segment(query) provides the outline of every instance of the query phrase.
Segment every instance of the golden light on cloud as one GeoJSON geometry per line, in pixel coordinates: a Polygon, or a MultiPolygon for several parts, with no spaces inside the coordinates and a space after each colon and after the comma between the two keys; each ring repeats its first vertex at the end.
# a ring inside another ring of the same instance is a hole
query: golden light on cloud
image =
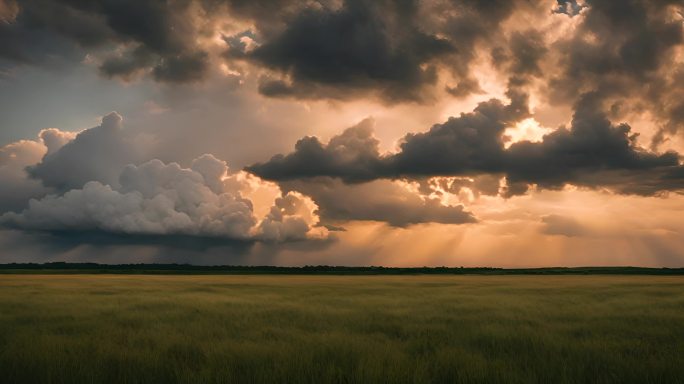
{"type": "Polygon", "coordinates": [[[527,118],[515,124],[514,127],[507,128],[504,132],[505,148],[509,148],[513,143],[524,141],[537,142],[541,142],[544,136],[554,130],[541,126],[540,123],[533,118],[527,118]]]}
{"type": "MultiPolygon", "coordinates": [[[[143,209],[87,212],[101,221],[77,223],[99,232],[125,220],[169,224],[160,212],[190,224],[185,234],[209,220],[233,220],[251,230],[250,241],[272,240],[302,243],[254,246],[272,253],[264,261],[404,265],[424,264],[518,266],[623,263],[671,265],[681,259],[682,210],[684,134],[683,6],[672,2],[630,1],[615,7],[606,2],[500,2],[494,7],[471,1],[419,1],[407,8],[393,2],[349,1],[217,2],[196,0],[163,2],[135,9],[127,3],[116,9],[71,1],[8,1],[0,1],[0,17],[4,38],[1,50],[0,83],[13,86],[3,97],[3,120],[10,129],[0,131],[0,186],[0,213],[33,231],[40,224],[29,206],[88,208],[94,184],[101,196],[114,195],[116,204],[144,195],[143,209]],[[205,191],[214,181],[188,167],[204,154],[233,167],[222,179],[224,190],[205,191]],[[126,168],[146,172],[158,166],[159,184],[125,186],[120,178],[126,168]],[[32,141],[44,126],[73,130],[101,115],[116,110],[77,135],[51,129],[32,141]],[[219,202],[209,211],[205,201],[184,205],[192,190],[219,202]],[[173,169],[185,183],[163,178],[173,169]],[[120,15],[135,11],[137,16],[119,24],[120,15]]],[[[215,231],[232,241],[235,231],[215,231]]],[[[259,252],[249,249],[243,261],[259,252]]]]}

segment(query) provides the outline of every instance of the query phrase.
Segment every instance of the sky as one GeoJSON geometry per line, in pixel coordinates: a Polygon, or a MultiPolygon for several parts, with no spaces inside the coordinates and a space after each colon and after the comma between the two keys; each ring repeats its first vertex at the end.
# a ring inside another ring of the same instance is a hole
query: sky
{"type": "Polygon", "coordinates": [[[25,262],[173,263],[252,265],[341,265],[525,267],[625,265],[655,267],[684,267],[684,13],[684,0],[317,0],[0,0],[0,263],[25,262]]]}

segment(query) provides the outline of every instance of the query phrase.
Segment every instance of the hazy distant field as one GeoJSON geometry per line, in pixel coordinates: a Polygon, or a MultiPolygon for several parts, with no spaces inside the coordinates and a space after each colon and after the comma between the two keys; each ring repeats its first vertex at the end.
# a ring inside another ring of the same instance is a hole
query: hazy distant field
{"type": "Polygon", "coordinates": [[[394,383],[449,383],[453,382],[560,383],[684,383],[684,277],[612,276],[216,276],[0,275],[0,383],[140,382],[283,383],[394,383]]]}

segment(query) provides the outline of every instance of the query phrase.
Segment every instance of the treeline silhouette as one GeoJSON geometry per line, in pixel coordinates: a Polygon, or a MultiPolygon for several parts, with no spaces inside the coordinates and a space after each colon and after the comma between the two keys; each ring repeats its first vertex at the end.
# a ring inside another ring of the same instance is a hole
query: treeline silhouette
{"type": "Polygon", "coordinates": [[[525,268],[459,267],[394,267],[372,266],[342,266],[310,265],[298,267],[290,266],[257,266],[223,265],[205,266],[186,264],[110,264],[51,262],[49,263],[18,263],[0,264],[0,273],[77,273],[98,274],[263,274],[286,275],[412,275],[421,274],[444,275],[463,275],[467,274],[490,275],[684,275],[684,268],[603,267],[567,267],[525,268]]]}

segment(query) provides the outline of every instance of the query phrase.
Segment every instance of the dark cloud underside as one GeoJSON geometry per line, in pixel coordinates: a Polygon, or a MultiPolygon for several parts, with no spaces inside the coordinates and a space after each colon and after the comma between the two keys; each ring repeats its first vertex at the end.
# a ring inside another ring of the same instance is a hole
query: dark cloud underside
{"type": "Polygon", "coordinates": [[[526,110],[513,103],[507,105],[495,99],[482,103],[472,112],[436,125],[426,132],[405,136],[397,153],[384,155],[379,153],[377,141],[363,124],[351,128],[324,144],[312,137],[299,140],[292,154],[275,156],[270,161],[247,167],[249,171],[267,179],[280,181],[322,176],[337,177],[349,182],[365,181],[386,178],[419,178],[429,176],[456,176],[486,174],[504,174],[511,183],[536,184],[545,188],[558,188],[569,183],[634,193],[634,180],[623,180],[625,173],[650,173],[639,193],[644,194],[681,189],[679,154],[672,152],[659,154],[640,148],[636,143],[636,136],[627,124],[612,124],[602,111],[601,101],[598,94],[585,94],[577,104],[571,126],[567,128],[563,127],[545,136],[541,142],[522,141],[505,148],[503,137],[504,130],[526,115],[526,110]],[[590,177],[602,173],[602,178],[590,177]]]}
{"type": "Polygon", "coordinates": [[[17,17],[10,23],[0,23],[0,39],[9,41],[0,50],[0,57],[38,64],[53,57],[70,57],[74,60],[82,60],[86,52],[101,49],[110,51],[100,66],[101,73],[106,76],[129,78],[137,72],[150,70],[158,81],[181,82],[201,79],[207,68],[207,53],[194,45],[196,30],[189,20],[188,11],[191,1],[115,0],[80,1],[70,0],[26,0],[20,2],[17,17]],[[84,50],[78,54],[78,47],[84,50]]]}

